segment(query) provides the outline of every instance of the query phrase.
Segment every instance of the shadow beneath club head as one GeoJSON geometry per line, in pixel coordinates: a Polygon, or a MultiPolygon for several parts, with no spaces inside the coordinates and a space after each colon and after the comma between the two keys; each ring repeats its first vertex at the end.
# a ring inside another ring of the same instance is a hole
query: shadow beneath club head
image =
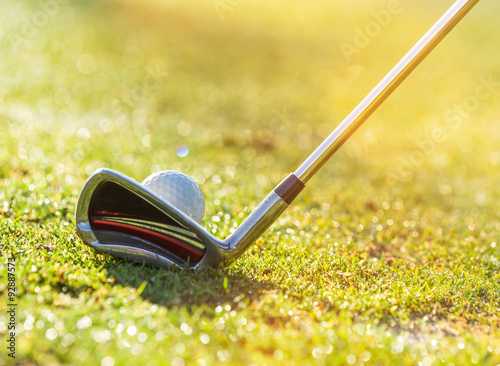
{"type": "Polygon", "coordinates": [[[175,307],[184,306],[189,307],[203,304],[216,306],[225,303],[229,303],[246,299],[253,301],[259,298],[263,292],[278,289],[275,285],[264,281],[253,279],[239,273],[230,273],[225,267],[213,268],[208,268],[200,270],[154,267],[132,263],[125,261],[118,261],[104,265],[103,269],[107,271],[109,278],[113,279],[115,285],[118,284],[124,287],[133,287],[140,291],[139,296],[148,301],[155,304],[168,307],[175,307]]]}

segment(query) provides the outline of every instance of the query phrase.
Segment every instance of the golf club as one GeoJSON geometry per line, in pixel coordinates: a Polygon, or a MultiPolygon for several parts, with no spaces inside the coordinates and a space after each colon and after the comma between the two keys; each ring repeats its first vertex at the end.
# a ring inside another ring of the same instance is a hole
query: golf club
{"type": "Polygon", "coordinates": [[[86,182],[80,194],[76,210],[77,232],[86,244],[96,249],[118,257],[153,265],[198,268],[230,263],[244,252],[246,248],[262,235],[292,202],[303,189],[306,183],[440,42],[480,0],[458,0],[445,14],[348,116],[302,164],[298,169],[279,184],[257,207],[229,237],[223,240],[215,237],[196,222],[154,192],[130,178],[113,170],[101,169],[95,172],[86,182]]]}

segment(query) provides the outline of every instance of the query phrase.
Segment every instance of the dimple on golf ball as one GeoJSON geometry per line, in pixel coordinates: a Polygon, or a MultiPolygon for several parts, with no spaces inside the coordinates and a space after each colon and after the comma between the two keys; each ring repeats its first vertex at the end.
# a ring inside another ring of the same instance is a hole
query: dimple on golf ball
{"type": "Polygon", "coordinates": [[[142,184],[160,196],[195,221],[201,224],[204,214],[205,206],[203,193],[197,183],[190,177],[180,172],[176,171],[167,170],[154,173],[145,179],[142,184]]]}

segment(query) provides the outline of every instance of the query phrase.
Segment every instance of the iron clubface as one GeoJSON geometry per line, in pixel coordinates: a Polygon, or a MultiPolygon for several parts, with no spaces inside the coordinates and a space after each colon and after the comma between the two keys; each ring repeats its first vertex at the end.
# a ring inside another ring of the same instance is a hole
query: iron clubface
{"type": "Polygon", "coordinates": [[[213,236],[196,222],[153,191],[121,173],[108,169],[98,169],[86,182],[80,194],[76,211],[77,232],[83,241],[91,247],[114,256],[136,262],[168,267],[172,266],[193,268],[212,267],[230,263],[263,233],[288,206],[304,186],[293,174],[286,179],[273,191],[266,198],[227,239],[222,240],[213,236]]]}

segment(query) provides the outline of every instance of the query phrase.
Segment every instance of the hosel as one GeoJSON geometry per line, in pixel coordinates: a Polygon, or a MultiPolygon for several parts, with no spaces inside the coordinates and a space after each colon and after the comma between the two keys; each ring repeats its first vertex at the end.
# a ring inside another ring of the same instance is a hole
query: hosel
{"type": "Polygon", "coordinates": [[[304,188],[305,184],[302,182],[292,173],[277,186],[254,210],[225,241],[228,252],[226,263],[230,263],[235,258],[245,251],[247,247],[257,240],[275,221],[286,209],[304,188]]]}

